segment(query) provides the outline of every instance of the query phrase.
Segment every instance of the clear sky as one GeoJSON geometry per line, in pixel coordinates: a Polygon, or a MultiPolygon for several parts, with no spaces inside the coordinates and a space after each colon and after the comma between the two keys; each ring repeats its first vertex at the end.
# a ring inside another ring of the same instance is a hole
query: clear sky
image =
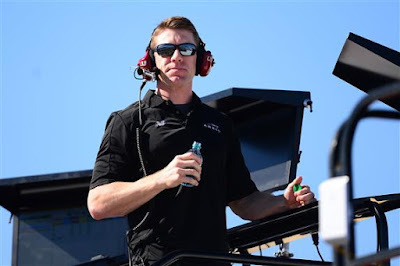
{"type": "MultiPolygon", "coordinates": [[[[122,109],[137,99],[140,82],[132,77],[132,68],[143,55],[153,28],[164,18],[174,15],[186,16],[195,24],[201,37],[216,58],[216,64],[207,78],[195,77],[194,90],[200,97],[233,87],[310,91],[313,102],[313,113],[305,111],[300,148],[303,152],[298,172],[318,195],[318,185],[329,177],[329,147],[336,131],[365,93],[331,74],[347,36],[351,32],[396,50],[400,50],[399,16],[400,4],[398,0],[342,1],[155,1],[11,1],[3,0],[0,5],[1,19],[1,149],[0,178],[7,178],[92,169],[107,117],[112,111],[122,109]]],[[[369,119],[361,122],[356,131],[353,155],[355,198],[400,192],[400,155],[400,131],[398,122],[379,119],[369,119]]],[[[373,253],[376,249],[375,222],[371,219],[356,224],[356,244],[357,256],[373,253]]],[[[10,212],[0,207],[0,265],[11,265],[12,224],[8,224],[10,212]]],[[[291,243],[291,250],[297,258],[319,259],[310,237],[291,243]]],[[[400,216],[398,210],[387,213],[391,247],[400,246],[400,216]]],[[[321,252],[325,259],[332,260],[332,251],[327,244],[321,242],[321,252]]],[[[228,227],[244,223],[229,212],[228,227]]],[[[272,257],[277,248],[264,250],[265,255],[272,257]]],[[[377,103],[374,107],[391,109],[385,105],[377,103]]],[[[146,88],[154,88],[155,84],[148,84],[146,88]]],[[[393,265],[400,265],[397,259],[393,265]]]]}

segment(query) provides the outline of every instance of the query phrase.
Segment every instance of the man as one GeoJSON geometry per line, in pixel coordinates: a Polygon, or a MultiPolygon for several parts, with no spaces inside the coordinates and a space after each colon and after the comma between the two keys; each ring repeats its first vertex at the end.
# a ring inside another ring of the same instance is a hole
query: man
{"type": "MultiPolygon", "coordinates": [[[[141,166],[139,152],[137,148],[135,130],[138,126],[138,105],[136,104],[113,114],[108,121],[106,131],[96,161],[88,197],[88,207],[93,219],[99,219],[128,215],[129,224],[132,229],[128,239],[131,252],[131,262],[135,265],[149,265],[161,258],[169,252],[180,249],[191,249],[227,252],[225,208],[228,204],[232,211],[244,219],[255,220],[285,210],[306,204],[314,199],[314,195],[306,184],[299,192],[293,192],[293,185],[301,183],[302,177],[296,178],[287,188],[282,196],[274,196],[266,192],[259,192],[251,180],[240,150],[240,143],[233,133],[231,121],[226,116],[203,104],[192,90],[193,77],[200,72],[196,64],[202,43],[194,26],[188,19],[181,17],[171,17],[160,23],[153,32],[148,49],[158,70],[157,87],[155,91],[149,91],[144,98],[142,107],[141,146],[140,151],[146,173],[141,166]],[[202,158],[189,151],[193,140],[202,143],[202,158]],[[190,183],[193,187],[182,186],[181,183],[190,183]],[[214,128],[205,127],[213,123],[214,128]]],[[[193,261],[187,265],[194,265],[193,261]]]]}

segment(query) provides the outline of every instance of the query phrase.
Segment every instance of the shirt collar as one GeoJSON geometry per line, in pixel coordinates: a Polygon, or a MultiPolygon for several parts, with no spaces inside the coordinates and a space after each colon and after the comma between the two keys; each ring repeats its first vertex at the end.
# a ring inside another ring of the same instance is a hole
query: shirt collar
{"type": "MultiPolygon", "coordinates": [[[[156,94],[154,90],[148,90],[148,91],[144,97],[144,100],[143,98],[144,103],[150,107],[157,107],[168,102],[172,104],[172,102],[171,101],[162,99],[163,98],[156,94]]],[[[193,92],[192,93],[192,99],[191,103],[193,107],[193,109],[197,107],[202,103],[200,98],[193,92]]]]}

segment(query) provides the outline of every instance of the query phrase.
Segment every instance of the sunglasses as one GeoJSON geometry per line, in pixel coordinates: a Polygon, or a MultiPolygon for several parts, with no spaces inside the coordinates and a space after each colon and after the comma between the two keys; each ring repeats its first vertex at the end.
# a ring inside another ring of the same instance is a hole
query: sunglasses
{"type": "Polygon", "coordinates": [[[191,56],[195,54],[197,49],[196,45],[195,45],[191,43],[185,43],[181,44],[177,44],[179,45],[171,44],[161,44],[156,47],[154,51],[158,53],[160,56],[165,57],[169,57],[173,55],[176,49],[178,49],[179,53],[183,56],[191,56]]]}

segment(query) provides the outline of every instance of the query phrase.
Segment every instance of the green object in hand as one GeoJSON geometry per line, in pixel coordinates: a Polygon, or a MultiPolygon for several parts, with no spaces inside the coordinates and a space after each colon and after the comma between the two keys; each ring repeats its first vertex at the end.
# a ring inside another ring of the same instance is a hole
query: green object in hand
{"type": "Polygon", "coordinates": [[[296,192],[302,189],[302,186],[299,184],[295,184],[293,187],[293,191],[296,192]]]}

